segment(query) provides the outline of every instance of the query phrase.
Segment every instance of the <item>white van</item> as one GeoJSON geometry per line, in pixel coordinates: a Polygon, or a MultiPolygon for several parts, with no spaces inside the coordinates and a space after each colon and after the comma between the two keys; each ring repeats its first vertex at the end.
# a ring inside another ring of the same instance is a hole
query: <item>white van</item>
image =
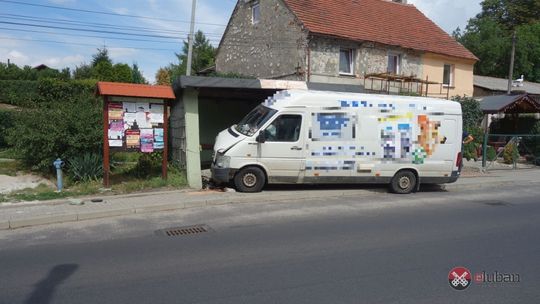
{"type": "Polygon", "coordinates": [[[389,183],[392,191],[396,193],[410,193],[419,189],[420,183],[431,184],[453,183],[459,178],[462,159],[461,151],[462,141],[462,111],[459,103],[431,98],[313,91],[300,91],[290,90],[277,93],[249,113],[242,121],[219,134],[216,139],[212,169],[213,180],[218,183],[227,183],[232,181],[239,192],[260,192],[266,184],[389,183]]]}

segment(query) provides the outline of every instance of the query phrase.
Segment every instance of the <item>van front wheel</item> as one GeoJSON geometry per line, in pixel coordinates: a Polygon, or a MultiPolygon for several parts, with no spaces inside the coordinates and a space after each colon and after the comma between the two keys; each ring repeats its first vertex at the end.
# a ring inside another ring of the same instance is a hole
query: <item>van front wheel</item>
{"type": "Polygon", "coordinates": [[[263,171],[259,168],[255,167],[246,167],[238,172],[234,178],[234,182],[236,189],[240,192],[245,192],[252,193],[261,191],[265,184],[265,175],[263,171]]]}
{"type": "Polygon", "coordinates": [[[392,192],[399,194],[408,194],[412,192],[416,188],[417,180],[416,176],[413,172],[406,170],[396,173],[391,182],[391,188],[392,192]]]}

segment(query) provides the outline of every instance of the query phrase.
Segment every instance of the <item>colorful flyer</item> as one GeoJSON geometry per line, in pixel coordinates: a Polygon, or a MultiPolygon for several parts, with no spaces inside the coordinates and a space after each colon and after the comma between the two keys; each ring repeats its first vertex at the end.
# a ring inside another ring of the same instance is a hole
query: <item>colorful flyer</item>
{"type": "Polygon", "coordinates": [[[108,116],[109,120],[122,120],[123,118],[123,111],[122,104],[120,103],[109,103],[108,108],[108,116]]]}
{"type": "Polygon", "coordinates": [[[154,130],[154,141],[153,145],[154,149],[163,149],[164,147],[164,130],[161,128],[157,128],[155,129],[154,130]]]}
{"type": "Polygon", "coordinates": [[[141,129],[141,152],[146,153],[150,153],[154,151],[153,143],[154,141],[154,134],[153,129],[141,129]]]}
{"type": "Polygon", "coordinates": [[[124,128],[125,130],[132,129],[133,125],[134,126],[136,119],[136,113],[130,113],[126,112],[125,114],[124,112],[124,122],[123,120],[124,128]]]}
{"type": "Polygon", "coordinates": [[[109,123],[109,130],[112,131],[123,131],[124,129],[124,124],[122,120],[110,120],[109,123]]]}
{"type": "Polygon", "coordinates": [[[140,148],[140,131],[138,130],[127,130],[125,131],[126,139],[126,147],[129,149],[136,149],[140,148]]]}

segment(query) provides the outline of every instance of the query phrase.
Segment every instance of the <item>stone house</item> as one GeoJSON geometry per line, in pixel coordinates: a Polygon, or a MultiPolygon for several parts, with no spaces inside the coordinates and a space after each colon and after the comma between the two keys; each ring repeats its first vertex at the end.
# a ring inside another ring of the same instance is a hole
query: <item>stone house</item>
{"type": "MultiPolygon", "coordinates": [[[[439,83],[452,95],[473,95],[473,66],[478,59],[469,51],[441,29],[414,6],[402,1],[372,0],[238,0],[219,46],[216,62],[216,72],[233,73],[259,78],[297,80],[311,82],[365,85],[365,75],[376,73],[407,76],[439,83]]],[[[440,89],[432,85],[433,94],[440,89]]]]}

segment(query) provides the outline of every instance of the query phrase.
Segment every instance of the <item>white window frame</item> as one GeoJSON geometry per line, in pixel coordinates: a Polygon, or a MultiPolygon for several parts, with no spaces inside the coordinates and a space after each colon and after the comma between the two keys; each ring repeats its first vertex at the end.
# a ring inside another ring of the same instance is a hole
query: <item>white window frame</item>
{"type": "Polygon", "coordinates": [[[340,48],[339,55],[339,60],[338,67],[339,73],[340,75],[353,76],[354,74],[354,49],[348,48],[340,48]],[[349,62],[349,68],[350,72],[347,72],[341,71],[341,53],[345,51],[348,52],[349,62]]]}
{"type": "Polygon", "coordinates": [[[443,86],[446,87],[454,87],[455,66],[454,64],[453,64],[445,63],[443,66],[443,86]],[[444,82],[445,70],[446,65],[450,67],[449,84],[445,84],[444,82]]]}
{"type": "Polygon", "coordinates": [[[387,58],[387,72],[391,72],[389,71],[390,65],[389,67],[390,58],[393,57],[397,58],[395,75],[399,75],[401,72],[401,68],[402,56],[400,53],[390,52],[389,51],[387,58]]]}
{"type": "Polygon", "coordinates": [[[259,23],[260,22],[261,14],[260,2],[258,0],[251,5],[252,20],[252,24],[254,25],[259,23]],[[257,16],[256,14],[256,10],[258,14],[257,16]],[[258,17],[256,20],[256,16],[258,17]]]}

